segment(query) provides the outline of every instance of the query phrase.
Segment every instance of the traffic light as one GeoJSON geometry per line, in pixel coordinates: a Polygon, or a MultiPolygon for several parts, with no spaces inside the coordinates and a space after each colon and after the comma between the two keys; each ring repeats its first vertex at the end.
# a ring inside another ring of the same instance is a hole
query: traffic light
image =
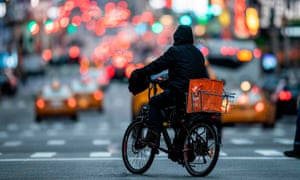
{"type": "Polygon", "coordinates": [[[181,25],[192,25],[193,21],[192,22],[192,17],[188,15],[182,15],[181,17],[180,15],[179,21],[181,25]]]}
{"type": "Polygon", "coordinates": [[[77,30],[77,26],[73,24],[69,24],[67,27],[67,32],[68,34],[72,34],[76,32],[77,30]]]}
{"type": "Polygon", "coordinates": [[[151,26],[152,32],[153,32],[157,34],[158,34],[163,31],[163,26],[160,22],[156,22],[151,26]]]}
{"type": "Polygon", "coordinates": [[[28,31],[32,34],[30,35],[35,35],[39,33],[40,28],[36,21],[31,21],[27,24],[27,27],[28,31]]]}

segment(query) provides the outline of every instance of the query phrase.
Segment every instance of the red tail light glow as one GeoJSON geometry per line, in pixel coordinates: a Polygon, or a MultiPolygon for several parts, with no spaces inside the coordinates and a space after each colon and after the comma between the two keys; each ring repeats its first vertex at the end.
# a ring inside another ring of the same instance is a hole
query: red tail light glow
{"type": "Polygon", "coordinates": [[[265,106],[263,102],[258,102],[255,106],[255,111],[258,112],[262,112],[265,108],[265,106]]]}
{"type": "Polygon", "coordinates": [[[282,101],[287,101],[291,100],[292,96],[291,92],[287,90],[283,90],[279,92],[279,100],[282,101]]]}
{"type": "Polygon", "coordinates": [[[202,52],[204,56],[207,56],[209,53],[209,49],[206,47],[201,47],[200,51],[202,52]]]}
{"type": "Polygon", "coordinates": [[[256,48],[255,50],[254,48],[253,54],[255,58],[259,59],[261,57],[261,53],[262,54],[260,49],[256,48]]]}
{"type": "Polygon", "coordinates": [[[45,101],[43,99],[39,99],[36,101],[36,105],[39,109],[43,109],[45,106],[45,101]]]}
{"type": "Polygon", "coordinates": [[[94,99],[99,100],[103,99],[103,92],[99,90],[95,91],[93,95],[94,99]]]}
{"type": "Polygon", "coordinates": [[[112,78],[115,76],[115,68],[111,65],[110,65],[106,67],[106,70],[109,77],[112,78]]]}
{"type": "Polygon", "coordinates": [[[238,101],[239,104],[247,104],[249,100],[249,97],[245,94],[243,94],[239,96],[237,101],[238,101]]]}
{"type": "Polygon", "coordinates": [[[72,108],[75,108],[77,104],[76,100],[74,99],[76,98],[69,98],[67,101],[68,106],[72,108]]]}

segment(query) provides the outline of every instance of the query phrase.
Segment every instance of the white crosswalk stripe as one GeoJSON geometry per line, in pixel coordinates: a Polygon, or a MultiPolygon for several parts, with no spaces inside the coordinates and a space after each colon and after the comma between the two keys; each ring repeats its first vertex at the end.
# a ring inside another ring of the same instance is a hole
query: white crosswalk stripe
{"type": "Polygon", "coordinates": [[[64,140],[49,140],[47,143],[48,146],[61,146],[66,144],[66,141],[64,140]]]}
{"type": "Polygon", "coordinates": [[[248,139],[238,138],[232,138],[231,140],[231,144],[232,143],[236,145],[249,145],[254,144],[254,142],[248,139]]]}
{"type": "Polygon", "coordinates": [[[110,157],[111,155],[111,153],[109,152],[91,152],[89,156],[90,157],[110,157]]]}
{"type": "Polygon", "coordinates": [[[220,152],[220,156],[228,156],[228,154],[221,150],[220,152]]]}
{"type": "Polygon", "coordinates": [[[22,141],[6,141],[8,142],[4,142],[3,145],[3,146],[8,147],[16,147],[22,145],[22,141]]]}
{"type": "Polygon", "coordinates": [[[97,140],[93,140],[92,144],[93,142],[93,145],[109,145],[111,142],[109,140],[105,140],[95,139],[97,140]]]}
{"type": "Polygon", "coordinates": [[[292,145],[294,142],[294,140],[290,139],[280,138],[276,138],[276,140],[275,138],[273,142],[276,143],[282,144],[285,145],[292,145]]]}
{"type": "Polygon", "coordinates": [[[33,153],[33,154],[29,156],[32,158],[50,158],[55,156],[56,154],[56,152],[35,152],[37,153],[33,153]]]}
{"type": "Polygon", "coordinates": [[[270,149],[265,149],[267,150],[257,150],[253,151],[261,155],[266,156],[283,156],[283,153],[279,151],[270,149]]]}

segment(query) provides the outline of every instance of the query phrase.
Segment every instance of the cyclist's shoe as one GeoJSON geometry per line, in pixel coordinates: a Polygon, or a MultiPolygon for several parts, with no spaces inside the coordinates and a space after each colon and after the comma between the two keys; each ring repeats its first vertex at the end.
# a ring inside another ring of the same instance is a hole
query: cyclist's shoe
{"type": "Polygon", "coordinates": [[[159,133],[149,129],[146,135],[146,137],[141,138],[140,141],[142,144],[145,144],[152,148],[158,148],[160,143],[160,135],[159,133]]]}
{"type": "Polygon", "coordinates": [[[300,151],[290,150],[292,151],[285,151],[284,154],[285,156],[290,157],[300,158],[300,151]]]}

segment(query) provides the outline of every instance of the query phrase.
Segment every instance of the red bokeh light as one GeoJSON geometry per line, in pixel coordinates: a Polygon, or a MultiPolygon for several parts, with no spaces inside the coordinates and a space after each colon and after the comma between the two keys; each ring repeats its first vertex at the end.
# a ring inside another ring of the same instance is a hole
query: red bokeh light
{"type": "Polygon", "coordinates": [[[52,51],[49,49],[45,49],[44,51],[43,49],[42,56],[43,60],[49,62],[47,61],[51,60],[52,56],[52,51]]]}
{"type": "Polygon", "coordinates": [[[77,46],[74,46],[70,47],[69,51],[69,55],[71,58],[75,58],[79,57],[80,53],[80,48],[77,46]]]}

